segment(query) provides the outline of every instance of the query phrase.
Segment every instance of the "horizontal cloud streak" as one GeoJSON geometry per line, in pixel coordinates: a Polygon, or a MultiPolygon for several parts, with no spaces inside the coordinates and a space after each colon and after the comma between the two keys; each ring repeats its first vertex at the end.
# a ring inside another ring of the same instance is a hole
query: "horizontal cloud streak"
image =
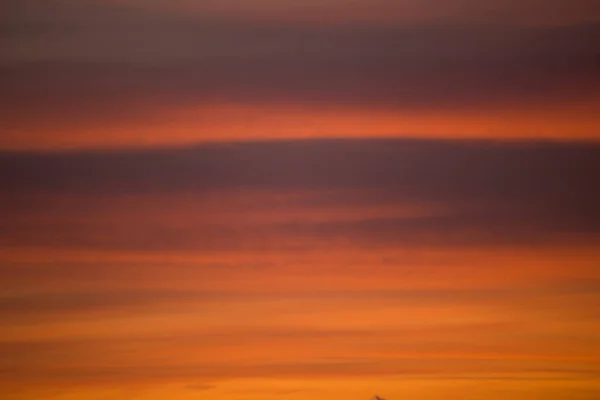
{"type": "MultiPolygon", "coordinates": [[[[275,101],[324,101],[355,104],[379,104],[417,108],[479,107],[486,103],[526,103],[532,100],[544,103],[551,96],[597,96],[597,48],[595,41],[600,27],[596,24],[550,28],[505,29],[479,26],[438,26],[383,28],[302,28],[235,24],[193,22],[158,25],[157,29],[142,30],[150,37],[142,37],[137,27],[132,27],[133,39],[112,44],[98,43],[108,32],[92,33],[86,43],[86,32],[63,33],[65,43],[40,52],[43,56],[20,60],[25,45],[13,46],[15,55],[5,50],[2,68],[3,105],[13,107],[48,107],[52,111],[97,113],[97,119],[114,103],[131,107],[133,112],[144,105],[144,98],[157,95],[181,103],[209,103],[216,100],[275,101]]],[[[132,35],[127,29],[122,35],[132,35]]]]}
{"type": "Polygon", "coordinates": [[[594,184],[600,173],[600,148],[593,144],[512,143],[390,140],[373,141],[311,141],[244,143],[164,150],[41,154],[6,153],[0,157],[0,188],[10,195],[4,199],[5,221],[1,236],[4,245],[39,245],[134,249],[201,249],[255,246],[262,248],[278,241],[279,245],[300,237],[306,244],[320,241],[415,245],[419,244],[526,244],[580,240],[596,240],[600,224],[600,194],[594,184]]]}
{"type": "MultiPolygon", "coordinates": [[[[597,22],[584,19],[566,24],[550,25],[513,24],[496,26],[467,21],[379,24],[319,25],[256,21],[173,13],[157,13],[144,7],[123,8],[93,3],[54,2],[51,12],[36,0],[23,5],[9,5],[1,20],[0,85],[1,131],[19,143],[19,135],[38,129],[55,131],[79,130],[135,123],[185,107],[210,110],[216,104],[289,104],[303,106],[319,104],[360,107],[370,109],[495,112],[504,109],[543,110],[551,106],[584,114],[588,120],[595,113],[599,87],[597,37],[600,30],[597,22]]],[[[209,124],[201,117],[195,129],[215,129],[209,124]]]]}

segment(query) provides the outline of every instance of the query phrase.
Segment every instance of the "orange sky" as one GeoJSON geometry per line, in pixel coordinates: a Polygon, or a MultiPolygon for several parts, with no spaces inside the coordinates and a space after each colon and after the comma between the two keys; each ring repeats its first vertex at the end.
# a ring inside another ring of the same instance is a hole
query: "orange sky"
{"type": "Polygon", "coordinates": [[[403,110],[314,105],[310,106],[277,104],[220,104],[182,107],[175,110],[157,110],[129,120],[101,124],[93,120],[72,121],[63,125],[48,125],[44,119],[28,122],[31,126],[16,128],[1,138],[0,146],[5,149],[18,150],[42,150],[84,148],[112,148],[186,145],[202,142],[227,142],[239,140],[300,139],[315,138],[398,138],[548,140],[571,141],[597,141],[600,137],[600,122],[597,116],[600,112],[596,103],[586,102],[582,104],[554,104],[521,110],[513,108],[470,110],[403,110]]]}
{"type": "Polygon", "coordinates": [[[600,9],[595,2],[434,0],[422,1],[312,1],[230,0],[215,2],[112,0],[11,0],[0,13],[0,316],[0,397],[9,400],[207,399],[258,400],[367,400],[377,393],[386,399],[591,400],[600,398],[600,191],[600,119],[597,58],[600,9]]]}
{"type": "Polygon", "coordinates": [[[45,261],[32,263],[10,256],[11,268],[29,271],[14,280],[4,295],[3,350],[6,365],[4,393],[15,398],[97,398],[101,396],[143,397],[156,399],[225,397],[264,398],[364,398],[378,391],[394,397],[412,395],[427,399],[479,396],[502,400],[508,391],[517,399],[541,394],[565,399],[574,394],[587,399],[598,390],[598,326],[595,308],[599,299],[596,289],[564,283],[599,279],[591,260],[597,260],[598,252],[592,249],[516,251],[417,251],[389,250],[373,252],[330,249],[318,252],[222,255],[208,257],[192,254],[172,262],[166,255],[123,262],[98,261],[91,255],[81,263],[65,261],[48,251],[45,261]],[[45,269],[53,270],[52,277],[41,280],[45,269]]]}
{"type": "Polygon", "coordinates": [[[439,239],[417,232],[411,241],[370,238],[354,232],[312,233],[294,225],[349,224],[386,218],[408,221],[454,213],[453,204],[400,204],[350,191],[270,191],[245,189],[205,194],[72,194],[17,197],[4,218],[12,238],[3,235],[2,353],[4,366],[3,393],[10,398],[107,398],[191,399],[215,397],[270,399],[368,398],[374,391],[394,398],[454,399],[475,396],[502,400],[508,393],[520,400],[542,395],[558,399],[576,398],[589,399],[600,389],[597,377],[600,354],[597,306],[600,300],[597,244],[547,237],[554,245],[518,240],[481,241],[464,226],[453,234],[442,229],[439,239]],[[460,232],[464,239],[451,239],[460,232]]]}

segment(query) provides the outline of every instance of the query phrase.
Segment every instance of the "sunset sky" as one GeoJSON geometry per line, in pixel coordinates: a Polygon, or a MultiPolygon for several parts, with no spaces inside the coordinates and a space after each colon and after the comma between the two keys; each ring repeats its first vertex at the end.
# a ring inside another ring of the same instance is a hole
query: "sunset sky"
{"type": "Polygon", "coordinates": [[[587,0],[10,0],[0,3],[0,398],[8,400],[368,400],[377,393],[388,400],[532,400],[598,400],[600,387],[600,2],[587,0]]]}

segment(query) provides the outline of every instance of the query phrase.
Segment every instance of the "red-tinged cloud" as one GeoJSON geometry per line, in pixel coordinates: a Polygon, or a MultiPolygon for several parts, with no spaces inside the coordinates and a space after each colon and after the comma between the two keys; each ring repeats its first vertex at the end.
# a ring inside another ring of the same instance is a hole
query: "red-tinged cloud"
{"type": "Polygon", "coordinates": [[[350,141],[340,140],[245,143],[162,150],[106,152],[71,152],[50,154],[6,153],[1,157],[2,171],[0,183],[5,193],[3,225],[0,237],[5,246],[41,246],[133,250],[195,250],[287,247],[350,243],[369,246],[459,245],[478,244],[494,245],[595,242],[600,227],[599,194],[594,183],[600,169],[597,144],[503,143],[459,141],[420,141],[394,140],[350,141]]]}
{"type": "MultiPolygon", "coordinates": [[[[206,14],[159,13],[143,7],[123,8],[113,6],[65,1],[54,4],[51,10],[36,2],[9,6],[0,23],[5,31],[0,61],[3,148],[107,146],[157,144],[184,141],[176,131],[185,130],[186,142],[265,136],[269,125],[258,117],[257,127],[243,121],[257,119],[256,114],[243,117],[238,128],[226,126],[236,115],[226,111],[217,117],[211,110],[232,104],[242,108],[265,108],[264,113],[281,113],[280,105],[314,112],[324,107],[352,107],[341,117],[349,119],[354,112],[376,126],[381,118],[376,112],[386,110],[406,120],[420,118],[425,127],[411,132],[419,124],[396,121],[391,133],[375,128],[365,136],[410,136],[426,134],[427,120],[438,118],[451,128],[437,135],[452,136],[473,128],[453,120],[447,113],[469,120],[474,115],[499,115],[517,122],[528,111],[539,128],[538,137],[595,137],[593,119],[598,107],[598,22],[584,18],[564,24],[495,24],[467,19],[387,24],[295,24],[239,18],[234,15],[219,18],[206,14]],[[564,125],[560,136],[542,121],[550,108],[560,125],[571,124],[573,133],[564,125]],[[197,118],[181,118],[176,112],[192,109],[197,118]],[[165,124],[159,133],[152,129],[157,118],[165,124]]],[[[328,117],[319,124],[331,129],[313,129],[315,136],[344,136],[346,126],[328,117]]],[[[495,132],[490,126],[501,122],[482,122],[471,136],[511,136],[510,126],[495,132]]],[[[304,125],[307,115],[279,126],[282,136],[307,136],[286,125],[304,125]]],[[[531,136],[535,128],[516,123],[517,135],[531,136]]]]}

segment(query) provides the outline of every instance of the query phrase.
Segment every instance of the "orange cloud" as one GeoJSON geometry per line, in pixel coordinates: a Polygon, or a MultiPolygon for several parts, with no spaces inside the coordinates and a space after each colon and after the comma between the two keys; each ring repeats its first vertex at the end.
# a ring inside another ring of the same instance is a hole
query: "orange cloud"
{"type": "Polygon", "coordinates": [[[510,108],[485,110],[442,110],[428,111],[393,109],[376,109],[360,107],[335,107],[317,104],[302,106],[275,104],[256,105],[230,104],[216,104],[211,106],[187,107],[169,111],[157,110],[155,114],[114,123],[100,124],[93,120],[58,126],[39,121],[39,125],[16,130],[11,134],[3,135],[0,147],[13,150],[26,149],[50,150],[76,148],[113,148],[171,146],[209,142],[220,142],[320,138],[415,138],[525,140],[594,141],[599,139],[600,125],[596,116],[598,112],[595,102],[579,105],[560,104],[521,110],[510,108]]]}

